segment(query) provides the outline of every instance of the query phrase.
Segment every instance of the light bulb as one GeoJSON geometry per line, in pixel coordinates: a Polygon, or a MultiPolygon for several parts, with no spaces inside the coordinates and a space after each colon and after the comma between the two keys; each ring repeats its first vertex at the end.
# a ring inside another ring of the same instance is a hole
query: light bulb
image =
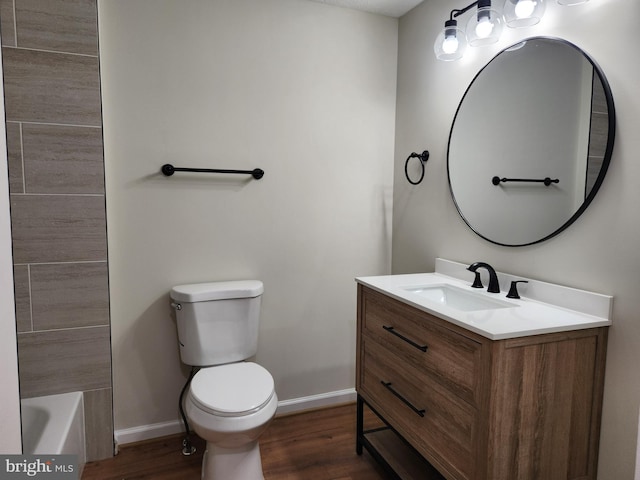
{"type": "Polygon", "coordinates": [[[455,35],[451,36],[447,36],[443,42],[442,46],[442,50],[447,54],[451,54],[455,53],[458,49],[459,45],[459,41],[455,35]]]}
{"type": "Polygon", "coordinates": [[[467,44],[466,37],[463,31],[457,27],[457,21],[452,19],[445,22],[445,27],[440,33],[436,39],[434,45],[434,51],[438,60],[445,61],[454,61],[460,59],[464,54],[467,44]]]}
{"type": "Polygon", "coordinates": [[[536,6],[534,0],[519,0],[515,6],[515,13],[518,18],[526,18],[530,17],[533,13],[536,6]]]}
{"type": "Polygon", "coordinates": [[[476,15],[470,17],[466,27],[466,33],[467,41],[471,46],[475,47],[483,45],[488,45],[497,42],[500,37],[503,27],[502,17],[497,11],[492,9],[490,1],[486,0],[481,3],[477,2],[479,7],[476,15]]]}
{"type": "MultiPolygon", "coordinates": [[[[539,23],[544,14],[547,0],[506,0],[503,9],[503,17],[508,27],[513,28],[528,27],[539,23]]],[[[571,0],[557,0],[560,1],[573,1],[571,0]]]]}
{"type": "Polygon", "coordinates": [[[475,30],[477,37],[483,39],[489,37],[493,31],[494,25],[489,18],[485,17],[480,19],[476,25],[475,30]]]}

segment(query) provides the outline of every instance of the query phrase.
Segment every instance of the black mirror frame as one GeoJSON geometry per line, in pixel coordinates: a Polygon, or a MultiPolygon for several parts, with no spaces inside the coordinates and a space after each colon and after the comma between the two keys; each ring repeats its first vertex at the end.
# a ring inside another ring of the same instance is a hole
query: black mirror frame
{"type": "Polygon", "coordinates": [[[615,136],[616,124],[615,109],[612,91],[603,71],[590,55],[574,44],[564,39],[552,37],[538,36],[524,39],[504,49],[492,58],[475,76],[467,88],[458,105],[451,125],[447,147],[447,175],[450,193],[459,215],[471,230],[480,237],[490,242],[501,246],[512,247],[528,246],[546,241],[564,231],[578,219],[588,207],[598,192],[609,167],[613,151],[615,136]],[[553,232],[537,240],[520,244],[506,244],[491,239],[477,231],[464,216],[457,202],[452,188],[449,168],[451,140],[456,120],[461,107],[474,82],[495,59],[504,52],[525,41],[537,40],[538,39],[551,40],[563,43],[577,50],[589,61],[602,84],[607,105],[608,123],[608,132],[607,143],[600,172],[592,188],[582,204],[578,209],[563,225],[553,232]]]}

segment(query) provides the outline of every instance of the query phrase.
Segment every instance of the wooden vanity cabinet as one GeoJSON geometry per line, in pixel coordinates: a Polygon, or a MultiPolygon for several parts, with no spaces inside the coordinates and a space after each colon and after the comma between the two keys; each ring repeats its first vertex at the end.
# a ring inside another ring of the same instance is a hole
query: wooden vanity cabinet
{"type": "Polygon", "coordinates": [[[357,371],[356,386],[358,397],[358,451],[364,446],[371,451],[375,450],[362,426],[362,403],[368,405],[405,441],[448,480],[595,480],[596,473],[607,338],[607,327],[595,328],[494,341],[429,314],[358,283],[357,371]]]}

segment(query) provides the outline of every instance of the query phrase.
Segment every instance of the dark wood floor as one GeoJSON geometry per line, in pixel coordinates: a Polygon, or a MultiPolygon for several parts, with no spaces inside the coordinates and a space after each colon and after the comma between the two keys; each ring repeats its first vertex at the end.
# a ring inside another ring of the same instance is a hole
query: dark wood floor
{"type": "MultiPolygon", "coordinates": [[[[355,452],[355,404],[276,418],[260,439],[263,468],[266,480],[388,480],[392,477],[387,475],[366,451],[359,457],[355,452]]],[[[178,435],[124,446],[115,458],[86,464],[82,480],[129,480],[142,479],[165,480],[199,480],[204,442],[194,435],[193,442],[197,449],[196,454],[186,457],[181,454],[182,436],[178,435]]]]}

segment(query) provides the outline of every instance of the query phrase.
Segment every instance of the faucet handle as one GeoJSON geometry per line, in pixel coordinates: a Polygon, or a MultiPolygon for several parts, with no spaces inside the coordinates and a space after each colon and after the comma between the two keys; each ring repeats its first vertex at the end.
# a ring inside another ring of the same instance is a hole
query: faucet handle
{"type": "Polygon", "coordinates": [[[519,280],[517,281],[512,281],[511,284],[510,289],[506,297],[509,298],[519,299],[521,297],[520,296],[517,289],[517,284],[520,283],[528,283],[528,281],[524,280],[519,280]]]}
{"type": "Polygon", "coordinates": [[[470,286],[473,288],[482,288],[484,287],[481,281],[480,274],[480,272],[476,271],[474,272],[475,276],[474,281],[472,285],[470,286]]]}

